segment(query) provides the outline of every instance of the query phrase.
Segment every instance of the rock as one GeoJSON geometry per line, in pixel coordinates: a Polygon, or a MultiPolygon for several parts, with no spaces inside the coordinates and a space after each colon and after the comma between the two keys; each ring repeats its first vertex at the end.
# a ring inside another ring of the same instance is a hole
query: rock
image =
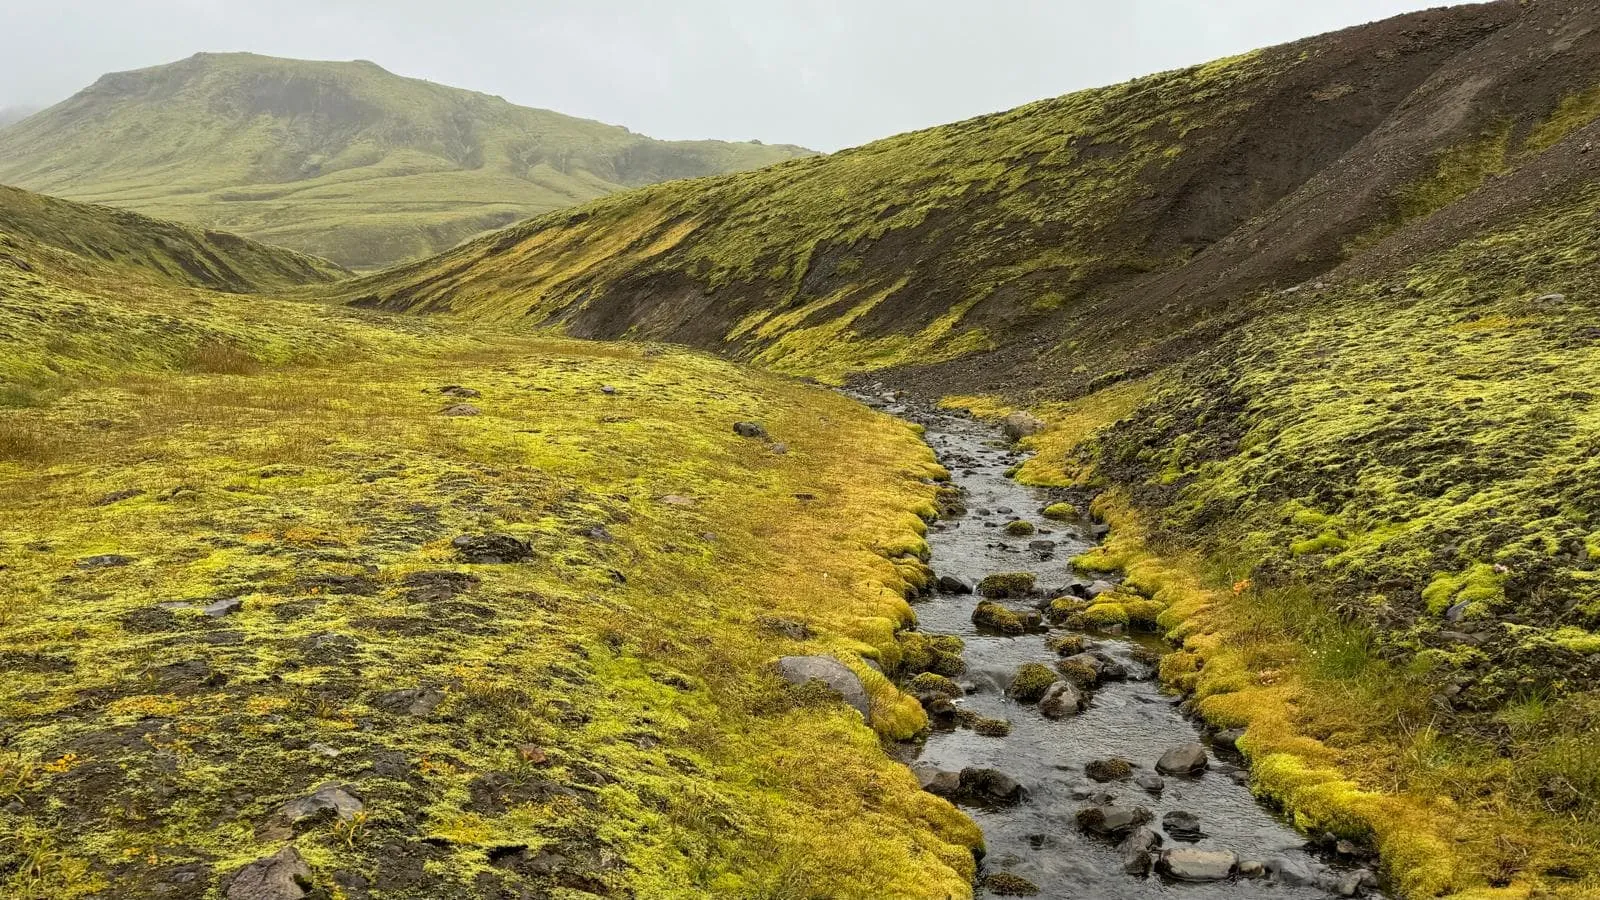
{"type": "Polygon", "coordinates": [[[1272,858],[1266,861],[1265,868],[1273,879],[1287,886],[1303,886],[1316,885],[1318,872],[1313,870],[1309,863],[1296,859],[1281,856],[1272,858]]]}
{"type": "Polygon", "coordinates": [[[1085,774],[1092,780],[1099,783],[1106,783],[1128,779],[1132,774],[1132,765],[1127,761],[1120,758],[1095,759],[1085,765],[1085,774]]]}
{"type": "Polygon", "coordinates": [[[1242,861],[1237,865],[1236,874],[1242,878],[1257,878],[1264,877],[1265,873],[1265,864],[1256,860],[1249,860],[1247,861],[1242,861]]]}
{"type": "Polygon", "coordinates": [[[326,784],[308,796],[286,802],[275,812],[275,817],[293,827],[314,819],[318,820],[336,818],[342,821],[350,821],[365,809],[363,801],[340,785],[326,784]]]}
{"type": "Polygon", "coordinates": [[[994,896],[1016,897],[1037,896],[1041,890],[1032,882],[1019,876],[1009,873],[995,873],[986,877],[983,882],[983,886],[994,896]]]}
{"type": "Polygon", "coordinates": [[[464,417],[477,416],[481,414],[481,410],[475,406],[468,404],[456,404],[446,407],[440,411],[440,415],[452,417],[464,417]]]}
{"type": "Polygon", "coordinates": [[[1454,604],[1447,608],[1444,614],[1445,620],[1452,623],[1460,622],[1464,618],[1469,606],[1469,602],[1463,601],[1454,604]]]}
{"type": "Polygon", "coordinates": [[[617,393],[617,389],[611,385],[603,385],[599,388],[601,393],[607,395],[614,395],[617,393]]]}
{"type": "Polygon", "coordinates": [[[972,798],[1005,803],[1014,803],[1020,801],[1024,792],[1022,786],[1014,779],[999,770],[983,768],[969,767],[960,772],[959,779],[962,793],[972,798]]]}
{"type": "Polygon", "coordinates": [[[1086,704],[1086,700],[1081,690],[1071,682],[1057,681],[1049,687],[1039,702],[1040,712],[1049,719],[1060,719],[1075,715],[1082,711],[1086,704]]]}
{"type": "Polygon", "coordinates": [[[1534,304],[1549,306],[1555,306],[1564,304],[1567,299],[1565,295],[1560,293],[1550,293],[1539,297],[1534,300],[1534,304]]]}
{"type": "Polygon", "coordinates": [[[241,610],[244,605],[244,598],[236,597],[216,601],[203,607],[203,611],[206,616],[217,618],[225,617],[241,610]]]}
{"type": "Polygon", "coordinates": [[[694,499],[686,496],[669,494],[660,498],[660,502],[666,505],[684,507],[693,507],[698,502],[694,499]]]}
{"type": "Polygon", "coordinates": [[[312,870],[293,846],[286,846],[274,855],[246,865],[234,875],[225,895],[228,900],[299,900],[308,894],[312,886],[312,870]]]}
{"type": "Polygon", "coordinates": [[[372,704],[375,708],[397,715],[422,716],[430,715],[445,699],[444,692],[435,689],[411,688],[387,692],[375,698],[372,704]]]}
{"type": "Polygon", "coordinates": [[[937,588],[944,593],[960,595],[969,595],[973,593],[974,589],[973,585],[967,580],[956,575],[940,575],[937,581],[937,588]]]}
{"type": "Polygon", "coordinates": [[[1018,572],[992,574],[982,579],[977,588],[977,592],[987,599],[1017,599],[1029,597],[1034,593],[1036,586],[1036,576],[1032,573],[1018,572]]]}
{"type": "Polygon", "coordinates": [[[827,656],[787,656],[778,660],[776,668],[779,676],[792,685],[803,686],[812,682],[817,682],[838,694],[845,702],[854,708],[865,718],[870,718],[870,700],[859,676],[835,658],[827,656]]]}
{"type": "Polygon", "coordinates": [[[1167,813],[1162,820],[1162,829],[1175,840],[1193,843],[1207,837],[1201,829],[1199,817],[1191,812],[1176,810],[1167,813]]]}
{"type": "Polygon", "coordinates": [[[1238,864],[1237,855],[1230,850],[1213,850],[1185,847],[1165,850],[1161,852],[1158,863],[1159,870],[1177,880],[1196,882],[1209,882],[1225,880],[1231,876],[1238,864]]]}
{"type": "Polygon", "coordinates": [[[1046,427],[1046,423],[1037,417],[1025,412],[1018,411],[1008,415],[1001,423],[1001,429],[1008,439],[1015,442],[1038,433],[1046,427]]]}
{"type": "Polygon", "coordinates": [[[1119,807],[1108,805],[1097,805],[1087,807],[1078,811],[1076,821],[1081,830],[1098,836],[1120,838],[1130,833],[1135,829],[1149,822],[1153,816],[1149,810],[1141,806],[1127,807],[1119,807]]]}
{"type": "Polygon", "coordinates": [[[806,623],[793,620],[777,618],[770,618],[761,620],[761,626],[766,630],[783,636],[794,641],[802,641],[811,639],[815,633],[806,623]]]}
{"type": "Polygon", "coordinates": [[[1115,592],[1117,587],[1113,584],[1103,580],[1097,580],[1089,585],[1085,590],[1088,599],[1094,599],[1102,594],[1115,592]]]}
{"type": "Polygon", "coordinates": [[[1142,772],[1134,775],[1134,783],[1151,794],[1159,794],[1163,792],[1165,787],[1164,778],[1154,773],[1142,772]]]}
{"type": "Polygon", "coordinates": [[[1031,551],[1040,552],[1053,552],[1057,545],[1055,541],[1047,540],[1035,540],[1029,542],[1028,547],[1031,551]]]}
{"type": "Polygon", "coordinates": [[[134,558],[118,554],[104,554],[76,560],[76,567],[83,570],[90,570],[121,567],[133,564],[134,558]]]}
{"type": "Polygon", "coordinates": [[[1156,763],[1157,770],[1163,774],[1172,775],[1190,775],[1202,772],[1207,768],[1208,759],[1205,747],[1198,743],[1191,743],[1166,751],[1156,763]]]}
{"type": "Polygon", "coordinates": [[[1027,627],[1021,617],[1015,612],[1002,605],[985,600],[979,603],[972,614],[972,622],[977,626],[1008,634],[1023,634],[1027,627]]]}
{"type": "Polygon", "coordinates": [[[1006,691],[1007,696],[1019,702],[1028,703],[1041,700],[1054,684],[1058,683],[1056,673],[1047,666],[1037,663],[1027,663],[1018,669],[1006,691]]]}
{"type": "Polygon", "coordinates": [[[480,391],[459,385],[448,385],[438,389],[439,393],[462,399],[473,399],[480,398],[482,395],[480,391]]]}
{"type": "Polygon", "coordinates": [[[770,452],[776,455],[784,455],[788,453],[789,449],[788,444],[780,442],[776,442],[770,445],[770,452]]]}
{"type": "Polygon", "coordinates": [[[941,769],[930,766],[919,766],[913,770],[922,789],[929,793],[948,798],[956,796],[961,792],[961,773],[954,771],[941,769]]]}
{"type": "Polygon", "coordinates": [[[1220,731],[1212,738],[1214,747],[1235,752],[1239,751],[1238,742],[1244,735],[1246,729],[1237,728],[1220,731]]]}
{"type": "Polygon", "coordinates": [[[502,564],[519,562],[532,556],[532,550],[529,544],[512,536],[503,534],[482,534],[478,535],[461,535],[452,540],[452,545],[461,561],[471,564],[502,564]]]}
{"type": "Polygon", "coordinates": [[[1127,874],[1141,876],[1149,872],[1153,863],[1152,852],[1160,846],[1162,839],[1158,834],[1146,827],[1141,827],[1128,835],[1117,848],[1122,857],[1124,870],[1127,874]]]}
{"type": "Polygon", "coordinates": [[[1341,873],[1325,873],[1317,879],[1317,886],[1326,891],[1340,897],[1359,897],[1365,888],[1376,887],[1376,879],[1367,869],[1341,873]]]}
{"type": "Polygon", "coordinates": [[[758,423],[750,422],[736,422],[733,426],[733,431],[738,435],[742,437],[756,439],[763,439],[767,437],[767,433],[764,427],[758,423]]]}

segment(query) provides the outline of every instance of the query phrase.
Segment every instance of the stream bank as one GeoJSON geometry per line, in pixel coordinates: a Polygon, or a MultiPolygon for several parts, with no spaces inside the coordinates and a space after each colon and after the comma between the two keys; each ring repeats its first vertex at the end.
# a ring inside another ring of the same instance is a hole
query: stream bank
{"type": "Polygon", "coordinates": [[[954,414],[917,408],[881,392],[861,397],[869,404],[925,427],[924,438],[949,471],[964,508],[931,525],[927,538],[940,587],[917,605],[918,629],[931,636],[952,635],[962,639],[964,671],[952,676],[959,696],[941,698],[926,678],[917,685],[936,725],[926,742],[902,747],[902,757],[929,790],[952,798],[981,826],[986,842],[979,897],[1025,895],[1031,885],[1041,896],[1071,898],[1316,898],[1378,895],[1366,858],[1348,844],[1311,843],[1253,797],[1244,761],[1223,736],[1209,737],[1182,713],[1181,698],[1163,689],[1155,674],[1156,661],[1171,648],[1156,634],[1054,627],[1040,614],[1054,597],[1088,596],[1112,586],[1074,575],[1070,560],[1094,546],[1102,528],[1083,518],[1062,522],[1041,513],[1060,498],[1015,482],[1008,474],[1027,457],[1010,446],[997,427],[954,414]],[[974,618],[984,578],[1007,573],[1032,574],[1036,589],[989,601],[1014,614],[974,618]],[[1042,702],[1017,677],[1057,679],[1042,702]]]}

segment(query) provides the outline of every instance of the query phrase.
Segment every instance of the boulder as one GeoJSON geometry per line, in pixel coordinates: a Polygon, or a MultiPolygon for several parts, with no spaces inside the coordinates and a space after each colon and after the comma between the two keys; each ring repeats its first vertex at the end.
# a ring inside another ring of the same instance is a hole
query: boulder
{"type": "Polygon", "coordinates": [[[969,595],[973,593],[975,587],[968,581],[958,576],[945,574],[938,577],[937,584],[938,589],[946,594],[969,595]]]}
{"type": "Polygon", "coordinates": [[[1244,735],[1246,729],[1236,728],[1221,731],[1212,737],[1213,746],[1229,751],[1238,752],[1238,742],[1244,735]]]}
{"type": "Polygon", "coordinates": [[[954,771],[941,769],[931,766],[918,766],[913,770],[923,790],[938,796],[949,798],[957,796],[961,790],[961,773],[954,771]]]}
{"type": "Polygon", "coordinates": [[[754,439],[762,439],[767,437],[767,433],[764,427],[758,423],[750,422],[737,422],[733,424],[733,432],[742,437],[754,439]]]}
{"type": "Polygon", "coordinates": [[[1040,891],[1037,885],[1026,879],[1011,873],[995,873],[987,876],[983,881],[983,885],[991,895],[1002,897],[1030,897],[1038,895],[1040,891]]]}
{"type": "Polygon", "coordinates": [[[1006,437],[1014,442],[1038,433],[1046,427],[1046,423],[1041,419],[1028,413],[1019,411],[1012,413],[1003,419],[1001,423],[1001,428],[1006,437]]]}
{"type": "Polygon", "coordinates": [[[452,540],[452,546],[461,562],[472,564],[500,564],[520,562],[532,556],[531,545],[510,535],[490,533],[462,535],[452,540]]]}
{"type": "Polygon", "coordinates": [[[1057,674],[1047,666],[1037,663],[1027,663],[1020,667],[1005,691],[1007,696],[1019,702],[1029,703],[1041,700],[1053,685],[1057,683],[1057,674]]]}
{"type": "Polygon", "coordinates": [[[1117,848],[1122,857],[1124,871],[1129,875],[1143,876],[1149,872],[1153,864],[1153,851],[1158,849],[1162,841],[1160,835],[1146,827],[1141,827],[1128,835],[1117,848]]]}
{"type": "Polygon", "coordinates": [[[1166,751],[1156,763],[1157,770],[1163,774],[1172,775],[1190,775],[1202,772],[1207,768],[1208,759],[1205,747],[1198,743],[1190,743],[1166,751]]]}
{"type": "Polygon", "coordinates": [[[335,818],[344,821],[350,821],[366,808],[362,800],[341,785],[327,783],[308,796],[291,800],[280,806],[274,815],[279,819],[293,826],[312,819],[335,818]]]}
{"type": "Polygon", "coordinates": [[[1134,775],[1134,783],[1151,794],[1159,794],[1163,792],[1165,787],[1164,779],[1155,773],[1147,772],[1142,772],[1134,775]]]}
{"type": "Polygon", "coordinates": [[[236,597],[215,601],[203,607],[203,611],[206,616],[214,618],[225,617],[241,610],[244,605],[244,598],[236,597]]]}
{"type": "Polygon", "coordinates": [[[1085,589],[1086,599],[1093,599],[1103,594],[1116,592],[1116,585],[1104,580],[1098,580],[1088,585],[1085,589]]]}
{"type": "Polygon", "coordinates": [[[779,676],[792,685],[799,686],[817,682],[836,693],[865,718],[870,718],[870,699],[859,676],[835,658],[827,656],[787,656],[778,660],[776,666],[779,676]]]}
{"type": "Polygon", "coordinates": [[[1081,690],[1071,682],[1057,681],[1049,687],[1039,702],[1040,712],[1049,719],[1061,719],[1077,714],[1082,711],[1086,704],[1086,700],[1081,690]]]}
{"type": "Polygon", "coordinates": [[[1175,840],[1192,843],[1207,837],[1201,829],[1199,817],[1193,813],[1180,810],[1175,810],[1167,813],[1162,820],[1162,829],[1175,840]]]}
{"type": "Polygon", "coordinates": [[[286,846],[274,855],[246,865],[234,875],[226,891],[226,900],[299,900],[309,894],[312,884],[312,874],[309,866],[293,846],[286,846]]]}
{"type": "Polygon", "coordinates": [[[1238,857],[1234,852],[1227,850],[1209,850],[1189,847],[1168,849],[1161,852],[1157,866],[1160,871],[1174,879],[1193,882],[1211,882],[1224,880],[1231,877],[1238,864],[1238,857]]]}
{"type": "Polygon", "coordinates": [[[1099,783],[1127,780],[1132,774],[1132,766],[1128,761],[1119,758],[1096,759],[1085,765],[1085,774],[1092,780],[1099,783]]]}
{"type": "Polygon", "coordinates": [[[961,793],[971,798],[1004,803],[1015,803],[1020,801],[1024,792],[1022,786],[1013,778],[998,770],[983,768],[970,767],[960,771],[959,778],[961,793]]]}
{"type": "Polygon", "coordinates": [[[104,554],[80,559],[76,561],[77,568],[85,570],[112,568],[128,566],[134,562],[134,558],[118,554],[104,554]]]}
{"type": "Polygon", "coordinates": [[[1120,807],[1108,805],[1088,806],[1078,811],[1075,818],[1079,828],[1088,833],[1103,837],[1121,838],[1150,821],[1152,816],[1149,810],[1141,806],[1127,807],[1120,807]]]}
{"type": "Polygon", "coordinates": [[[454,404],[446,407],[440,411],[440,415],[452,417],[466,417],[477,416],[481,414],[481,410],[477,407],[470,404],[454,404]]]}
{"type": "Polygon", "coordinates": [[[443,387],[439,388],[439,393],[454,397],[461,399],[476,399],[482,396],[480,391],[460,385],[448,385],[443,387]]]}
{"type": "Polygon", "coordinates": [[[1280,856],[1266,860],[1265,869],[1273,880],[1288,886],[1310,886],[1317,884],[1319,872],[1308,861],[1280,856]]]}

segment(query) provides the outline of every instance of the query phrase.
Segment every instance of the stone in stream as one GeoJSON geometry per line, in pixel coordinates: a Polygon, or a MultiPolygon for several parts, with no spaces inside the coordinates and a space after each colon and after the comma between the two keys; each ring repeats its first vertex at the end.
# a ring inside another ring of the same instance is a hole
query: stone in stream
{"type": "Polygon", "coordinates": [[[1247,860],[1239,863],[1236,869],[1236,874],[1242,878],[1257,878],[1264,877],[1266,873],[1265,864],[1257,860],[1247,860]]]}
{"type": "Polygon", "coordinates": [[[1103,580],[1098,580],[1087,586],[1084,590],[1086,595],[1086,599],[1092,599],[1107,593],[1112,593],[1116,591],[1116,585],[1103,580]]]}
{"type": "Polygon", "coordinates": [[[1204,771],[1208,765],[1208,759],[1205,747],[1198,743],[1190,743],[1166,751],[1156,763],[1157,771],[1167,775],[1193,775],[1204,771]]]}
{"type": "Polygon", "coordinates": [[[1196,882],[1211,882],[1225,880],[1231,876],[1238,864],[1238,856],[1230,850],[1210,850],[1188,847],[1167,849],[1161,852],[1157,866],[1160,871],[1177,880],[1196,882]]]}
{"type": "Polygon", "coordinates": [[[1046,427],[1046,423],[1037,417],[1025,412],[1018,411],[1008,415],[1001,423],[1001,430],[1010,441],[1015,442],[1038,433],[1046,427]]]}
{"type": "Polygon", "coordinates": [[[1157,850],[1162,842],[1160,835],[1146,827],[1140,827],[1125,838],[1117,848],[1122,857],[1124,871],[1129,875],[1142,876],[1148,874],[1154,862],[1153,851],[1157,850]]]}
{"type": "Polygon", "coordinates": [[[1027,663],[1020,667],[1007,688],[1006,695],[1012,699],[1025,704],[1041,700],[1053,685],[1057,683],[1057,674],[1047,666],[1037,663],[1027,663]]]}
{"type": "Polygon", "coordinates": [[[838,660],[828,656],[787,656],[778,660],[776,667],[778,675],[792,685],[799,687],[816,682],[837,694],[865,718],[870,718],[870,701],[860,677],[838,660]]]}
{"type": "Polygon", "coordinates": [[[1007,634],[1022,634],[1028,629],[1022,617],[1017,613],[999,604],[985,600],[978,604],[972,616],[972,623],[978,626],[1007,634]]]}
{"type": "Polygon", "coordinates": [[[1316,884],[1319,873],[1307,862],[1287,857],[1280,856],[1269,859],[1265,862],[1265,868],[1273,880],[1288,886],[1308,886],[1316,884]]]}
{"type": "Polygon", "coordinates": [[[1201,829],[1199,817],[1193,813],[1181,810],[1175,810],[1167,813],[1162,820],[1162,829],[1175,840],[1191,843],[1197,842],[1207,836],[1201,829]]]}
{"type": "Polygon", "coordinates": [[[1212,737],[1213,746],[1229,751],[1238,751],[1238,741],[1244,736],[1245,730],[1241,728],[1236,728],[1221,731],[1212,737]]]}
{"type": "Polygon", "coordinates": [[[1132,766],[1126,759],[1112,758],[1092,760],[1084,766],[1086,776],[1095,782],[1102,783],[1125,780],[1132,776],[1132,766]]]}
{"type": "Polygon", "coordinates": [[[983,886],[993,895],[1007,897],[1029,897],[1038,895],[1040,891],[1037,885],[1026,879],[1011,873],[995,873],[986,877],[983,882],[983,886]]]}
{"type": "Polygon", "coordinates": [[[948,798],[957,796],[961,791],[961,773],[930,766],[918,766],[913,770],[923,790],[934,795],[948,798]]]}
{"type": "Polygon", "coordinates": [[[1141,772],[1134,776],[1134,783],[1149,793],[1158,795],[1164,791],[1165,781],[1161,776],[1150,772],[1141,772]]]}
{"type": "Polygon", "coordinates": [[[283,847],[275,854],[244,866],[232,878],[226,889],[225,897],[229,900],[298,900],[308,894],[312,886],[312,871],[293,845],[283,847]]]}
{"type": "Polygon", "coordinates": [[[971,595],[974,590],[973,585],[965,579],[957,576],[947,574],[939,576],[937,583],[938,589],[944,593],[960,595],[971,595]]]}
{"type": "Polygon", "coordinates": [[[760,424],[752,422],[735,422],[733,425],[733,430],[738,436],[748,438],[756,439],[765,438],[767,435],[765,428],[760,424]]]}
{"type": "Polygon", "coordinates": [[[1021,800],[1024,792],[1022,786],[1014,779],[996,769],[969,767],[961,771],[959,777],[961,793],[971,798],[1006,803],[1015,803],[1021,800]]]}
{"type": "Polygon", "coordinates": [[[1040,712],[1049,719],[1061,719],[1077,714],[1082,711],[1087,702],[1081,690],[1071,682],[1057,681],[1049,687],[1039,702],[1040,712]]]}
{"type": "Polygon", "coordinates": [[[1149,810],[1141,806],[1127,807],[1120,807],[1109,805],[1088,806],[1078,811],[1075,818],[1080,829],[1088,833],[1103,837],[1120,838],[1150,821],[1152,816],[1149,810]]]}
{"type": "Polygon", "coordinates": [[[1033,573],[1023,572],[993,573],[980,581],[977,590],[983,597],[993,600],[1004,599],[1019,599],[1031,596],[1036,589],[1036,577],[1033,573]]]}

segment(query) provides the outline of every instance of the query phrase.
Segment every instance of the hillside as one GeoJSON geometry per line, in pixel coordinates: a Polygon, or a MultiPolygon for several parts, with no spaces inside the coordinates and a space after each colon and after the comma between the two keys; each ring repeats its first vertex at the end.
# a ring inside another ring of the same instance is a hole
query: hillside
{"type": "Polygon", "coordinates": [[[1185,649],[1162,668],[1212,723],[1246,730],[1258,792],[1287,808],[1302,826],[1375,843],[1407,896],[1592,896],[1600,878],[1600,693],[1600,497],[1593,492],[1596,441],[1600,169],[1600,4],[1533,1],[1438,9],[750,173],[632,191],[483,237],[439,257],[336,286],[336,297],[360,306],[562,327],[571,335],[675,340],[823,380],[907,388],[991,415],[1026,407],[1048,423],[1021,478],[1089,494],[1116,528],[1107,550],[1082,560],[1084,571],[1126,573],[1131,591],[1163,605],[1162,623],[1185,649]]]}
{"type": "MultiPolygon", "coordinates": [[[[193,233],[119,211],[6,192],[0,239],[0,657],[0,893],[9,898],[306,896],[296,876],[325,896],[458,898],[500,896],[786,896],[795,883],[832,896],[966,896],[981,836],[949,802],[929,795],[879,744],[922,729],[923,711],[866,662],[894,673],[904,656],[894,633],[913,618],[904,596],[927,578],[916,556],[939,469],[912,429],[844,398],[699,354],[655,346],[589,343],[200,289],[187,262],[193,233]],[[867,718],[826,691],[791,690],[773,671],[780,654],[830,654],[849,663],[866,690],[867,718]],[[728,426],[756,419],[784,446],[739,436],[728,426]]],[[[263,249],[237,239],[211,247],[213,271],[261,271],[263,249]]]]}
{"type": "Polygon", "coordinates": [[[0,130],[0,182],[76,200],[114,205],[207,228],[221,229],[328,258],[352,268],[372,268],[441,251],[471,235],[632,186],[754,168],[810,153],[797,147],[711,141],[660,142],[615,126],[514,105],[499,98],[395,75],[370,62],[313,62],[240,54],[201,54],[170,65],[107,75],[77,95],[17,125],[0,130]]]}

